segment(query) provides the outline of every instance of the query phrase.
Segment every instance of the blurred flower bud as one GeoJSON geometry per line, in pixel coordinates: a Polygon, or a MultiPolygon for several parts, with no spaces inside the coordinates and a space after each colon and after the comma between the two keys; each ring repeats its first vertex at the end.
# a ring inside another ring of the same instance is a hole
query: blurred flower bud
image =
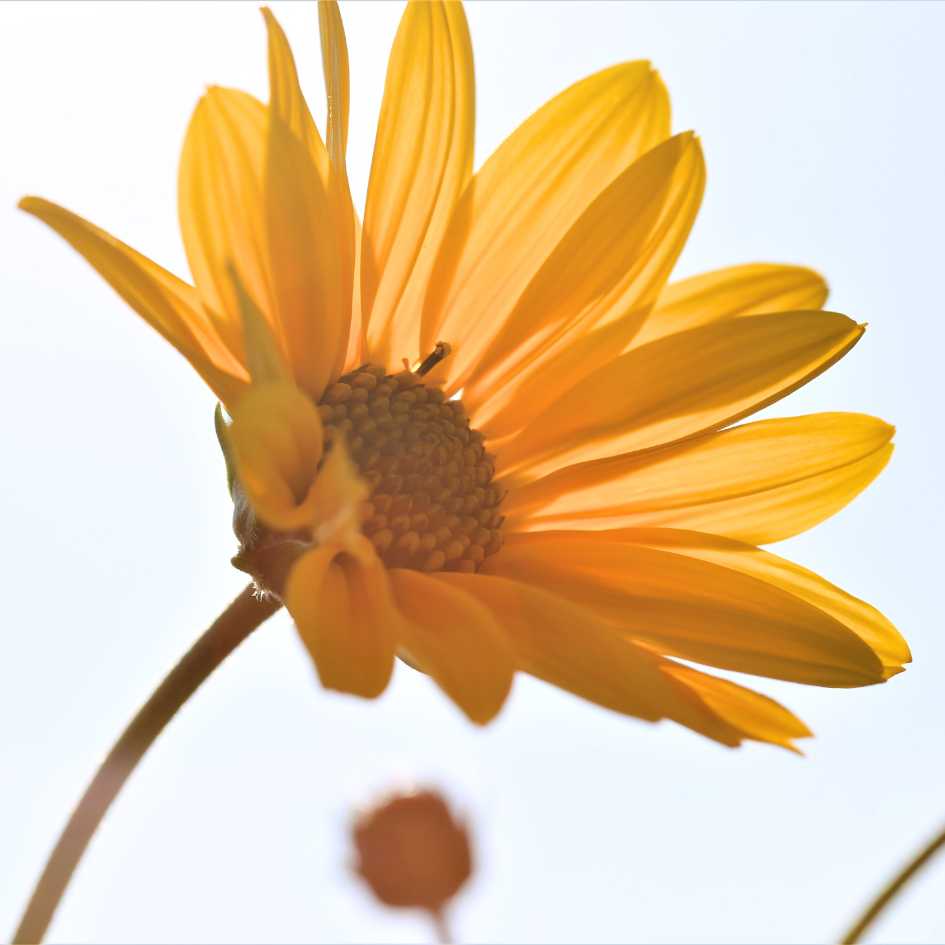
{"type": "Polygon", "coordinates": [[[472,869],[470,843],[465,824],[455,818],[441,795],[433,791],[425,790],[388,796],[377,805],[359,816],[353,826],[353,840],[359,857],[355,867],[381,902],[394,907],[420,907],[438,916],[470,876],[472,869]]]}

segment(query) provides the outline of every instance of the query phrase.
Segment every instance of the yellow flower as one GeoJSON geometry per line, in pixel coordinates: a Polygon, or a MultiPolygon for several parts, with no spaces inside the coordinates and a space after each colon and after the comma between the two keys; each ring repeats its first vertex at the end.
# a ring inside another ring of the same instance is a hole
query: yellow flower
{"type": "Polygon", "coordinates": [[[743,265],[666,285],[699,207],[705,173],[699,143],[690,132],[671,136],[667,91],[647,62],[622,63],[579,81],[536,112],[473,175],[474,87],[470,40],[460,4],[416,2],[406,9],[391,53],[362,225],[353,211],[345,167],[349,101],[347,50],[337,5],[318,5],[328,101],[327,136],[323,142],[303,98],[287,39],[268,10],[269,106],[240,91],[213,87],[200,100],[186,135],[180,170],[181,227],[195,288],[69,211],[35,197],[21,205],[60,232],[199,372],[233,418],[222,430],[233,465],[243,547],[236,561],[281,595],[326,687],[373,698],[387,686],[396,654],[428,673],[473,721],[484,724],[498,712],[519,669],[618,712],[649,720],[669,718],[728,746],[750,738],[789,747],[809,729],[777,702],[675,660],[815,685],[846,688],[884,682],[910,659],[905,641],[879,612],[812,573],[756,547],[800,533],[842,508],[880,472],[891,454],[892,428],[872,416],[833,413],[732,425],[819,375],[858,342],[864,327],[823,309],[827,285],[812,270],[773,264],[743,265]]]}

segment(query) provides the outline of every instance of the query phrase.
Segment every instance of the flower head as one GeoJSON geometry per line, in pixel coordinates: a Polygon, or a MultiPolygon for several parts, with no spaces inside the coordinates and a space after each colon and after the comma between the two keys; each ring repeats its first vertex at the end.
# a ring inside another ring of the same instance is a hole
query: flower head
{"type": "Polygon", "coordinates": [[[231,463],[241,549],[235,561],[285,601],[325,687],[372,698],[385,689],[397,654],[432,677],[473,722],[488,722],[502,706],[516,671],[524,671],[615,711],[653,721],[668,717],[727,746],[751,739],[787,746],[810,733],[788,710],[749,689],[690,667],[689,662],[815,685],[846,687],[884,682],[910,659],[906,644],[882,614],[810,572],[757,547],[801,532],[841,509],[879,473],[891,455],[892,428],[874,417],[839,412],[734,425],[817,376],[853,348],[865,329],[843,315],[822,310],[828,290],[820,275],[796,266],[752,263],[666,284],[699,208],[705,176],[700,142],[690,133],[671,135],[667,91],[647,62],[620,63],[579,81],[538,110],[473,174],[474,83],[470,41],[462,6],[453,2],[408,4],[391,54],[362,223],[353,208],[345,164],[349,105],[347,49],[337,4],[322,1],[319,14],[329,108],[325,140],[309,114],[286,37],[268,10],[270,103],[232,89],[212,88],[201,98],[187,132],[180,168],[180,219],[194,287],[69,211],[35,197],[20,204],[63,235],[199,372],[232,417],[218,425],[231,463]]]}

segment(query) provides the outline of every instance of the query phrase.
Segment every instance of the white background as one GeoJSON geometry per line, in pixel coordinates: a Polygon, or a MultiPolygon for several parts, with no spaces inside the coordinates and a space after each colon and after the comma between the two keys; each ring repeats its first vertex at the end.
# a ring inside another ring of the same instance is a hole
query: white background
{"type": "MultiPolygon", "coordinates": [[[[756,259],[807,263],[826,273],[833,289],[829,306],[871,324],[865,338],[839,366],[776,409],[784,416],[821,408],[870,411],[898,424],[898,452],[877,485],[834,520],[779,549],[882,607],[914,646],[915,666],[888,685],[860,691],[819,690],[762,681],[759,688],[787,702],[818,732],[804,759],[760,745],[731,752],[669,725],[651,726],[607,713],[524,677],[497,723],[477,731],[421,676],[401,667],[384,699],[368,704],[322,691],[285,615],[276,618],[236,653],[173,723],[138,771],[91,847],[51,932],[57,942],[425,941],[431,934],[422,916],[379,909],[349,873],[345,828],[350,808],[393,782],[435,782],[450,792],[474,819],[481,869],[454,913],[458,936],[465,941],[811,942],[834,938],[885,876],[944,820],[942,554],[942,292],[944,6],[933,4],[579,4],[470,4],[478,87],[478,161],[545,99],[575,79],[621,59],[652,58],[673,94],[675,129],[696,128],[708,163],[708,192],[681,273],[756,259]]],[[[13,208],[28,191],[63,202],[181,274],[187,274],[176,228],[176,163],[189,112],[207,83],[237,85],[266,98],[264,28],[254,3],[0,5],[0,259],[2,468],[0,563],[5,580],[0,663],[0,930],[11,930],[52,842],[91,771],[140,701],[243,582],[230,565],[229,505],[212,425],[213,400],[183,360],[136,318],[78,256],[48,230],[13,208]]],[[[354,186],[363,195],[387,55],[401,7],[393,4],[344,6],[353,74],[350,162],[354,186]]],[[[876,940],[934,942],[945,938],[945,857],[922,878],[875,933],[876,940]]],[[[293,40],[310,101],[322,101],[314,4],[273,5],[293,40]]]]}

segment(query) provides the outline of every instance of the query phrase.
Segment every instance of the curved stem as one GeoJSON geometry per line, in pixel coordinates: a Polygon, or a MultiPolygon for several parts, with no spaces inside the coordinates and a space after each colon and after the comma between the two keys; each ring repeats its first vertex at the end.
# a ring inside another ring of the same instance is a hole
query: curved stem
{"type": "Polygon", "coordinates": [[[842,940],[843,945],[850,945],[857,942],[877,918],[910,880],[945,844],[945,827],[882,889],[882,890],[854,925],[847,931],[842,940]]]}
{"type": "Polygon", "coordinates": [[[128,725],[97,771],[69,820],[48,860],[13,939],[13,943],[40,943],[83,853],[111,804],[142,757],[177,711],[225,658],[253,631],[282,605],[276,600],[258,600],[251,585],[244,590],[197,641],[165,678],[128,725]]]}

